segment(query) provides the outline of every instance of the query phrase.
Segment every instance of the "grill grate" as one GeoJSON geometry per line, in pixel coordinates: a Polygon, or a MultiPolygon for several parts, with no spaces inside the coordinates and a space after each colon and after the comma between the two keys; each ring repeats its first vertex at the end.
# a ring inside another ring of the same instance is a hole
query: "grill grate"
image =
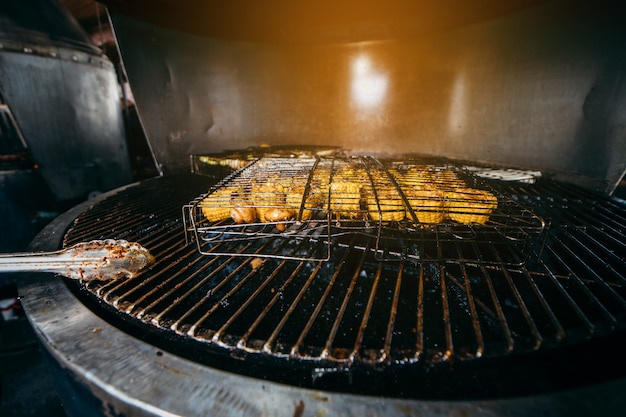
{"type": "MultiPolygon", "coordinates": [[[[464,361],[485,357],[494,358],[563,346],[606,335],[624,327],[626,306],[626,208],[617,202],[573,187],[541,179],[535,184],[502,184],[511,200],[527,206],[549,222],[544,250],[531,262],[524,262],[518,250],[502,246],[450,241],[451,251],[462,254],[455,259],[406,259],[396,262],[381,262],[375,257],[376,237],[352,233],[330,243],[333,258],[326,262],[250,256],[204,256],[192,245],[187,245],[179,208],[208,187],[207,179],[199,176],[172,176],[149,181],[130,187],[92,206],[80,215],[65,236],[64,245],[94,239],[121,238],[141,243],[155,255],[157,262],[146,274],[130,279],[83,283],[85,296],[100,300],[132,321],[138,320],[172,338],[178,337],[207,347],[209,352],[281,364],[288,362],[290,367],[309,369],[316,375],[362,367],[378,369],[406,364],[433,364],[445,361],[464,361]]],[[[210,248],[217,253],[262,251],[275,242],[253,242],[219,241],[210,248]]],[[[326,251],[326,240],[312,241],[320,252],[326,251]]]]}
{"type": "Polygon", "coordinates": [[[505,248],[497,252],[504,254],[513,249],[520,251],[519,259],[507,258],[498,262],[523,262],[542,235],[545,225],[542,219],[469,171],[450,164],[437,164],[414,160],[400,162],[380,161],[370,157],[336,158],[261,158],[232,174],[185,206],[183,212],[188,241],[196,242],[200,254],[216,256],[230,255],[302,260],[330,260],[334,247],[343,246],[351,233],[362,235],[362,251],[367,246],[378,260],[428,259],[436,261],[470,259],[476,262],[493,262],[492,251],[484,248],[496,246],[505,248]],[[217,245],[226,242],[255,242],[242,251],[243,245],[229,246],[217,245]]]}

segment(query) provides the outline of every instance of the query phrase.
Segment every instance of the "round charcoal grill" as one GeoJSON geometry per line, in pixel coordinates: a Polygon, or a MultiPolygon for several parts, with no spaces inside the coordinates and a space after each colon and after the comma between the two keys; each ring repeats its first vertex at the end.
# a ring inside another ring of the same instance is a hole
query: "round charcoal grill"
{"type": "MultiPolygon", "coordinates": [[[[625,375],[620,360],[609,363],[605,349],[623,346],[626,283],[625,248],[626,208],[618,202],[575,187],[540,178],[534,185],[485,179],[488,186],[547,221],[545,228],[528,253],[487,241],[455,247],[460,259],[377,259],[376,237],[357,233],[342,237],[333,247],[329,261],[223,255],[222,251],[244,252],[254,246],[260,251],[286,244],[267,239],[252,242],[226,241],[211,245],[220,255],[201,254],[195,243],[185,241],[189,231],[180,208],[209,189],[214,179],[186,173],[149,180],[110,193],[85,207],[76,208],[70,227],[60,235],[52,224],[36,242],[44,247],[62,239],[61,246],[94,239],[114,238],[140,242],[158,259],[152,268],[132,279],[65,283],[80,301],[105,321],[139,339],[160,360],[166,352],[192,361],[190,366],[242,375],[241,396],[250,381],[274,381],[318,392],[372,398],[394,398],[398,401],[433,400],[485,400],[558,391],[625,375]]],[[[36,323],[58,326],[59,318],[51,319],[46,311],[37,311],[51,290],[32,283],[26,285],[24,304],[36,323]]],[[[84,331],[98,335],[104,325],[96,325],[84,331]]],[[[122,352],[125,361],[133,361],[134,352],[122,352]]],[[[75,312],[66,311],[63,320],[73,321],[75,312]]],[[[50,282],[43,274],[38,274],[40,282],[50,282]]],[[[81,346],[71,345],[70,356],[81,346]]]]}

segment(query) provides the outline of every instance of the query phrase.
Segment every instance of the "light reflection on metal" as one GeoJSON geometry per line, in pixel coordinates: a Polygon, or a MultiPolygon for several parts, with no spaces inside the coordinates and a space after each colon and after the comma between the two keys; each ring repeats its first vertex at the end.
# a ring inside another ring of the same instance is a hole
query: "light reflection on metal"
{"type": "Polygon", "coordinates": [[[450,133],[460,133],[464,130],[467,112],[467,103],[466,88],[464,72],[460,72],[456,77],[451,94],[448,119],[448,129],[450,133]]]}
{"type": "Polygon", "coordinates": [[[358,106],[363,109],[370,109],[379,106],[384,100],[387,92],[388,84],[388,76],[374,68],[368,55],[358,55],[352,63],[352,71],[351,94],[352,101],[358,106]]]}

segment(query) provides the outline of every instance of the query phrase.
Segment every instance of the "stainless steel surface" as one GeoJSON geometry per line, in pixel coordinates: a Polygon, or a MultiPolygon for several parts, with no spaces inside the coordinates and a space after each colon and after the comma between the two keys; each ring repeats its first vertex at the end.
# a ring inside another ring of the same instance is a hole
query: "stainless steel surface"
{"type": "MultiPolygon", "coordinates": [[[[224,149],[239,149],[264,143],[279,144],[337,145],[357,151],[398,154],[409,152],[486,162],[493,164],[542,170],[589,188],[611,193],[626,169],[624,131],[626,91],[623,68],[625,64],[621,41],[626,35],[618,3],[551,1],[491,18],[419,32],[419,27],[408,25],[417,32],[394,37],[393,23],[388,37],[383,30],[377,40],[343,42],[328,40],[256,41],[246,26],[239,27],[242,41],[185,33],[182,22],[176,30],[170,29],[154,8],[144,12],[158,18],[140,20],[141,9],[130,15],[112,12],[112,21],[140,114],[158,160],[168,171],[187,166],[189,154],[214,152],[224,149]]],[[[447,8],[450,15],[463,8],[464,3],[447,8]]],[[[194,8],[188,5],[180,8],[178,18],[194,8]]],[[[199,23],[189,15],[189,30],[199,23]]]]}
{"type": "Polygon", "coordinates": [[[85,281],[94,280],[107,280],[124,277],[128,278],[135,276],[145,268],[154,262],[152,255],[139,244],[122,240],[96,240],[75,244],[71,247],[56,251],[6,254],[0,254],[0,272],[17,272],[32,271],[54,272],[66,277],[85,281]]]}
{"type": "Polygon", "coordinates": [[[0,103],[8,107],[41,176],[57,201],[82,201],[91,193],[105,191],[132,182],[132,174],[119,97],[117,75],[112,63],[100,50],[91,44],[88,37],[57,1],[39,1],[27,4],[0,4],[0,81],[0,103]]]}
{"type": "MultiPolygon", "coordinates": [[[[410,414],[440,416],[461,414],[470,416],[619,415],[623,409],[624,379],[619,379],[574,388],[570,386],[540,395],[525,395],[493,399],[427,400],[346,394],[324,390],[300,388],[238,375],[182,358],[180,349],[167,351],[120,330],[91,311],[59,280],[48,274],[25,275],[21,281],[22,302],[39,337],[58,365],[64,378],[70,378],[79,389],[68,394],[68,405],[85,396],[92,399],[90,413],[109,414],[157,415],[308,416],[330,415],[397,416],[410,414]]],[[[534,334],[540,335],[539,344],[550,345],[563,338],[561,325],[579,322],[570,332],[582,331],[582,338],[586,339],[619,325],[623,302],[616,292],[621,292],[620,278],[616,270],[605,269],[601,277],[585,272],[555,271],[540,263],[543,273],[527,275],[508,270],[499,279],[489,271],[493,283],[511,278],[529,310],[516,313],[522,316],[535,313],[535,308],[550,314],[545,321],[541,314],[532,316],[534,334]],[[556,298],[570,306],[563,311],[555,308],[556,298]],[[576,293],[586,290],[584,297],[590,301],[579,304],[576,293]],[[528,298],[534,292],[542,295],[537,305],[528,298]],[[525,289],[524,281],[532,286],[525,289]]],[[[177,219],[180,213],[177,207],[171,209],[147,197],[147,201],[139,203],[144,209],[127,213],[125,227],[114,234],[127,235],[146,232],[141,242],[156,252],[172,255],[157,258],[164,262],[159,268],[193,268],[182,241],[181,222],[168,223],[167,216],[177,219]],[[154,228],[156,218],[160,227],[154,228]]],[[[619,214],[625,208],[609,201],[594,202],[594,198],[577,189],[557,187],[559,198],[572,204],[566,214],[581,219],[582,223],[573,223],[567,237],[561,237],[554,245],[568,248],[607,230],[611,237],[606,245],[619,244],[619,214]],[[589,217],[589,203],[595,207],[597,214],[589,217]]],[[[52,250],[60,246],[66,229],[78,218],[88,219],[98,214],[90,210],[91,203],[77,207],[56,220],[34,242],[33,250],[52,250]]],[[[153,196],[152,185],[137,189],[130,187],[101,197],[95,204],[103,204],[107,211],[129,201],[127,192],[153,196]]],[[[162,177],[155,185],[171,199],[174,193],[184,200],[185,191],[162,177]]],[[[606,263],[620,270],[619,260],[611,261],[611,249],[593,245],[606,263]]],[[[512,305],[504,298],[499,310],[508,318],[523,304],[512,305]]],[[[91,234],[110,234],[112,229],[100,224],[91,234]]],[[[89,233],[89,226],[78,221],[75,225],[78,234],[89,233]]],[[[575,363],[578,370],[587,366],[587,358],[582,354],[575,363]]],[[[530,199],[554,199],[529,192],[520,196],[530,199]]],[[[442,287],[440,296],[452,297],[456,290],[442,287]]],[[[442,380],[454,385],[454,372],[442,380]]],[[[532,358],[522,360],[523,367],[531,367],[532,358]]],[[[450,312],[456,315],[453,301],[449,298],[450,312]]],[[[457,334],[452,328],[451,341],[456,340],[457,334]]],[[[561,205],[547,210],[561,211],[561,205]]],[[[143,317],[148,318],[151,311],[144,311],[143,317]]],[[[76,409],[78,416],[87,409],[76,409]]],[[[187,186],[191,186],[189,179],[183,179],[187,186]]],[[[485,307],[476,305],[478,312],[485,307]]],[[[599,367],[596,372],[607,370],[599,367]]]]}
{"type": "Polygon", "coordinates": [[[235,0],[228,4],[215,0],[200,1],[196,0],[104,0],[113,11],[123,10],[131,15],[168,27],[205,37],[247,41],[280,43],[342,42],[402,38],[440,31],[473,24],[530,8],[547,2],[543,0],[514,0],[504,3],[494,0],[480,0],[470,3],[448,0],[435,4],[425,0],[391,0],[384,3],[369,0],[361,2],[323,0],[313,3],[297,3],[281,0],[262,5],[246,0],[235,0]]]}

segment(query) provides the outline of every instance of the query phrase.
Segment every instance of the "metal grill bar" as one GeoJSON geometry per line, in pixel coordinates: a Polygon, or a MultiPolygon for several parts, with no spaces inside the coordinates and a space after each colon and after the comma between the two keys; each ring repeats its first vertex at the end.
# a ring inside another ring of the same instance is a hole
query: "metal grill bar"
{"type": "MultiPolygon", "coordinates": [[[[288,321],[293,315],[297,305],[301,301],[310,285],[319,273],[322,266],[319,262],[311,273],[302,288],[298,293],[296,297],[280,320],[271,334],[263,346],[263,351],[269,353],[278,351],[276,348],[276,341],[280,332],[282,331],[288,321]]],[[[290,350],[290,356],[297,356],[297,350],[301,342],[302,335],[293,347],[290,350]]],[[[298,270],[300,271],[300,267],[304,264],[300,264],[298,270]]]]}
{"type": "MultiPolygon", "coordinates": [[[[222,282],[209,291],[201,300],[179,318],[175,323],[175,327],[184,330],[185,327],[179,325],[198,310],[205,304],[208,304],[210,299],[222,289],[222,286],[226,286],[230,280],[234,280],[239,275],[250,262],[243,262],[238,265],[234,262],[226,261],[223,265],[225,271],[227,266],[234,266],[235,268],[224,278],[222,282]]],[[[204,314],[198,319],[194,321],[190,321],[191,325],[186,326],[190,328],[185,332],[191,336],[197,336],[197,327],[227,301],[227,295],[234,293],[239,288],[254,274],[254,269],[247,274],[241,280],[231,291],[227,293],[204,314]]],[[[223,269],[217,269],[211,273],[211,278],[213,278],[214,274],[219,272],[223,269]]]]}
{"type": "MultiPolygon", "coordinates": [[[[300,333],[297,340],[291,349],[290,356],[297,356],[301,351],[304,346],[304,339],[309,333],[314,323],[317,319],[324,304],[328,298],[337,279],[337,278],[342,271],[346,263],[349,252],[343,250],[343,254],[326,286],[322,295],[316,304],[314,310],[300,333]]],[[[319,273],[322,264],[317,264],[319,265],[314,269],[319,273]]],[[[317,276],[316,272],[315,276],[317,276]]]]}
{"type": "MultiPolygon", "coordinates": [[[[157,263],[143,275],[131,279],[84,283],[84,296],[100,300],[127,317],[166,332],[169,338],[179,336],[211,347],[208,352],[277,361],[289,361],[299,367],[310,367],[315,376],[360,367],[380,367],[504,356],[563,345],[607,334],[623,326],[626,310],[626,269],[623,258],[626,208],[610,200],[545,180],[532,184],[494,184],[550,222],[545,244],[527,261],[518,250],[503,243],[440,239],[434,249],[439,259],[406,258],[392,262],[380,260],[376,248],[378,236],[348,233],[331,242],[333,258],[326,262],[280,259],[270,257],[204,256],[185,242],[180,207],[209,186],[203,177],[161,178],[126,189],[85,210],[65,236],[65,245],[95,238],[124,238],[142,243],[157,257],[157,263]]],[[[270,253],[285,250],[294,253],[311,244],[309,251],[326,251],[329,245],[324,239],[303,239],[291,246],[284,240],[221,241],[211,248],[218,252],[270,253]]],[[[414,239],[420,252],[431,243],[428,239],[414,239]]],[[[425,230],[415,230],[417,236],[429,235],[425,230]]]]}
{"type": "MultiPolygon", "coordinates": [[[[169,315],[171,310],[175,308],[177,304],[185,303],[187,299],[198,293],[201,288],[207,284],[214,274],[219,272],[228,265],[226,263],[218,264],[218,258],[214,258],[191,274],[178,285],[173,287],[170,291],[154,302],[146,307],[146,311],[158,311],[158,314],[152,319],[152,323],[161,327],[168,327],[175,331],[179,331],[179,326],[182,322],[183,317],[173,322],[171,319],[164,319],[169,315]],[[166,305],[166,307],[156,310],[157,302],[166,305]],[[166,300],[177,299],[177,303],[166,304],[166,300]],[[187,291],[180,294],[180,288],[185,288],[192,285],[187,291]]],[[[219,290],[219,287],[215,287],[214,290],[219,290]]]]}
{"type": "MultiPolygon", "coordinates": [[[[560,297],[564,298],[567,305],[575,314],[583,324],[587,332],[591,335],[594,331],[594,326],[591,321],[569,293],[563,286],[559,278],[545,264],[541,263],[541,267],[545,269],[545,275],[538,276],[538,279],[542,279],[545,277],[549,277],[550,281],[556,289],[560,297]]],[[[588,292],[590,301],[593,297],[588,292]]],[[[583,285],[581,288],[585,288],[583,285]]],[[[580,281],[578,281],[579,285],[580,281]]]]}
{"type": "MultiPolygon", "coordinates": [[[[225,322],[214,334],[211,340],[220,344],[222,334],[226,333],[228,329],[245,311],[255,300],[260,294],[276,277],[286,265],[286,261],[282,261],[267,277],[246,300],[238,304],[239,308],[229,315],[225,322]]],[[[244,348],[246,345],[246,341],[261,321],[265,316],[262,312],[247,328],[247,329],[237,342],[237,347],[244,348]]],[[[278,289],[277,293],[269,302],[263,303],[265,314],[274,305],[284,287],[278,289]]],[[[226,302],[228,298],[236,293],[239,287],[236,286],[220,300],[220,303],[226,302]]],[[[300,270],[302,265],[300,264],[290,275],[283,285],[287,285],[300,270]]],[[[199,324],[207,319],[209,315],[207,314],[200,319],[192,328],[197,328],[199,324]]]]}
{"type": "MultiPolygon", "coordinates": [[[[363,251],[356,268],[354,268],[348,287],[343,293],[344,295],[343,300],[336,315],[329,335],[321,355],[322,360],[334,356],[334,358],[340,362],[354,361],[354,358],[351,354],[348,358],[342,357],[338,357],[332,354],[333,348],[333,344],[337,336],[338,330],[347,308],[350,297],[354,289],[362,267],[365,260],[366,251],[363,251]]],[[[356,349],[356,346],[352,351],[353,353],[356,349]]]]}
{"type": "Polygon", "coordinates": [[[591,289],[574,271],[569,265],[569,263],[563,259],[559,253],[550,248],[547,250],[549,250],[554,259],[559,261],[562,265],[559,265],[567,271],[567,275],[566,279],[574,281],[580,290],[582,290],[585,295],[585,304],[593,303],[593,304],[612,325],[616,323],[617,319],[594,293],[591,289]]]}
{"type": "Polygon", "coordinates": [[[389,354],[391,350],[392,337],[398,311],[398,307],[404,266],[401,264],[398,270],[392,301],[391,309],[390,310],[387,329],[385,335],[385,342],[379,358],[378,363],[388,363],[390,360],[389,354]]]}
{"type": "Polygon", "coordinates": [[[480,324],[479,323],[475,304],[471,289],[471,281],[468,273],[464,265],[461,263],[461,268],[464,279],[467,298],[472,321],[472,325],[474,332],[476,336],[477,348],[475,354],[476,358],[482,356],[484,349],[484,343],[480,324]]]}
{"type": "MultiPolygon", "coordinates": [[[[370,293],[357,335],[355,339],[354,350],[350,356],[352,361],[358,360],[362,360],[367,363],[374,363],[378,362],[378,357],[374,356],[373,360],[368,361],[366,356],[359,352],[363,344],[364,334],[368,324],[368,321],[371,316],[374,299],[377,293],[377,289],[382,272],[383,263],[380,263],[376,272],[370,293]]],[[[384,356],[387,352],[383,352],[384,356]]]]}
{"type": "Polygon", "coordinates": [[[416,309],[417,313],[416,334],[415,354],[410,358],[410,362],[414,362],[422,359],[422,355],[425,353],[424,320],[424,267],[423,263],[419,263],[419,275],[417,293],[417,304],[416,309]]]}
{"type": "Polygon", "coordinates": [[[485,280],[488,290],[491,302],[495,309],[495,315],[483,302],[478,299],[475,300],[483,309],[487,311],[492,318],[496,319],[500,326],[503,335],[506,341],[506,347],[505,352],[507,353],[513,351],[514,345],[513,336],[511,332],[500,301],[496,293],[492,279],[487,268],[482,264],[478,267],[481,269],[481,273],[485,280]]]}

